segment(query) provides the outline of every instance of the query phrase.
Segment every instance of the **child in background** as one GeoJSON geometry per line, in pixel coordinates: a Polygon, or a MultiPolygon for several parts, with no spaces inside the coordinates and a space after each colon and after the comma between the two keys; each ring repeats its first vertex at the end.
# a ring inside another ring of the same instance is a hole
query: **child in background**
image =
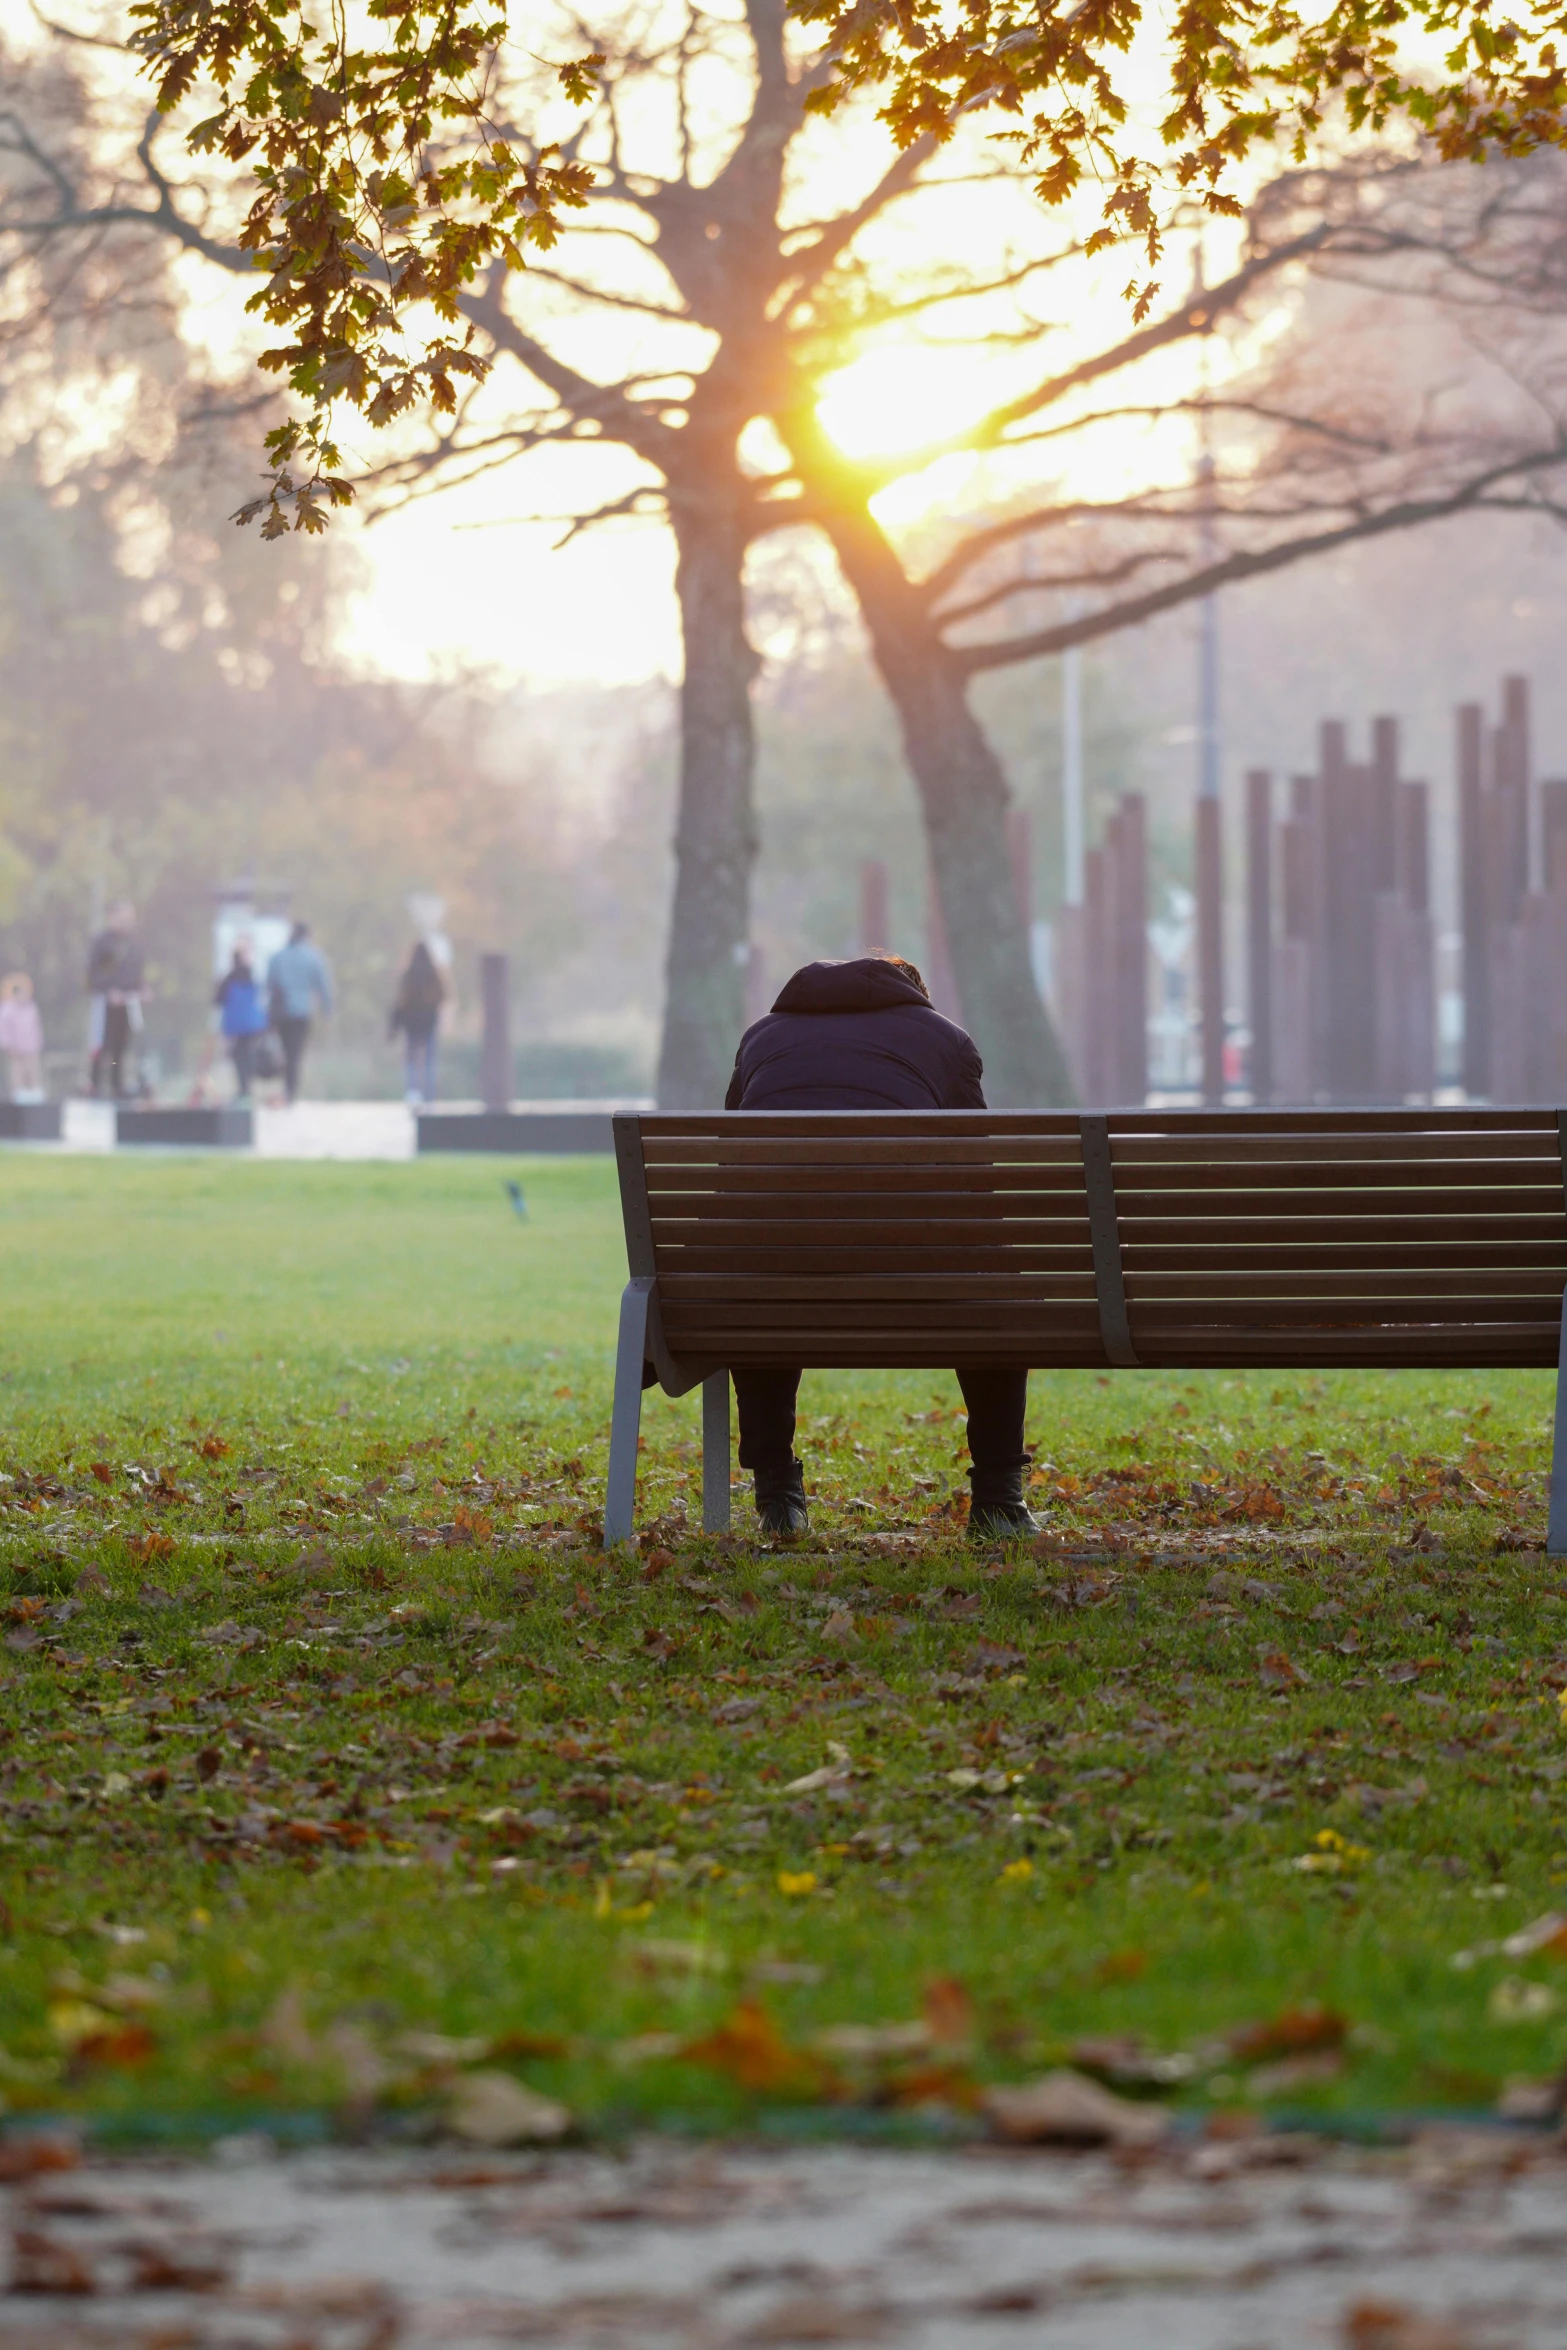
{"type": "Polygon", "coordinates": [[[0,982],[0,1050],[7,1058],[9,1099],[20,1104],[41,1103],[44,1099],[41,1058],[43,1047],[41,1019],[30,978],[25,973],[13,973],[0,982]]]}

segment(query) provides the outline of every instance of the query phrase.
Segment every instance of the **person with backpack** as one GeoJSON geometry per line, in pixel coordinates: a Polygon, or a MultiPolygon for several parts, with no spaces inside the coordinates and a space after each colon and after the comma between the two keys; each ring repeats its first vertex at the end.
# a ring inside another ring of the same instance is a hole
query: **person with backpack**
{"type": "Polygon", "coordinates": [[[389,1022],[389,1035],[404,1037],[406,1100],[416,1108],[434,1100],[436,1085],[436,1041],[441,1011],[447,995],[447,985],[427,943],[421,939],[415,946],[402,973],[389,1022]]]}
{"type": "Polygon", "coordinates": [[[265,993],[257,978],[251,958],[251,941],[242,938],[235,945],[231,967],[218,982],[213,999],[218,1026],[230,1052],[235,1070],[237,1100],[248,1105],[256,1068],[257,1049],[270,1024],[265,993]]]}
{"type": "Polygon", "coordinates": [[[294,922],[287,944],[271,957],[267,977],[270,1019],[281,1046],[286,1101],[290,1106],[297,1100],[303,1054],[315,1014],[329,1015],[333,1008],[332,977],[326,959],[312,941],[307,923],[294,922]]]}

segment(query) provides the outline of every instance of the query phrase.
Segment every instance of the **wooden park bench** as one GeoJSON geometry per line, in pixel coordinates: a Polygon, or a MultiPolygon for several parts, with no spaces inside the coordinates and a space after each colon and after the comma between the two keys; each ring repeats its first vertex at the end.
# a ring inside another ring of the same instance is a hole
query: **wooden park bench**
{"type": "MultiPolygon", "coordinates": [[[[729,1371],[736,1366],[878,1368],[1020,1363],[1031,1368],[1488,1368],[1561,1365],[1567,1336],[1567,1211],[1562,1164],[1567,1111],[1469,1108],[1266,1111],[751,1113],[617,1116],[613,1121],[631,1279],[622,1296],[605,1527],[606,1546],[633,1533],[641,1391],[655,1380],[672,1397],[703,1383],[703,1529],[722,1531],[730,1517],[729,1371]]],[[[1567,1551],[1567,1481],[1553,1470],[1548,1549],[1567,1551]]],[[[1567,1445],[1567,1378],[1558,1379],[1554,1451],[1567,1445]]]]}

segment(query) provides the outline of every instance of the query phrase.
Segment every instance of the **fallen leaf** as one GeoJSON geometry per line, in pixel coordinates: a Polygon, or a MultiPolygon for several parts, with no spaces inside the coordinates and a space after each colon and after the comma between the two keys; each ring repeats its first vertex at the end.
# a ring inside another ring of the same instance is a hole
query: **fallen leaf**
{"type": "Polygon", "coordinates": [[[231,2271],[227,2263],[208,2247],[142,2241],[130,2248],[133,2262],[131,2282],[134,2290],[203,2292],[215,2290],[228,2281],[231,2271]]]}
{"type": "Polygon", "coordinates": [[[108,2010],[77,1996],[52,1999],[47,2010],[47,2021],[53,2037],[67,2050],[73,2052],[88,2038],[114,2029],[115,2020],[108,2010]]]}
{"type": "Polygon", "coordinates": [[[1310,1675],[1281,1650],[1273,1649],[1263,1653],[1259,1667],[1259,1677],[1264,1687],[1274,1690],[1285,1690],[1310,1684],[1310,1675]]]}
{"type": "Polygon", "coordinates": [[[802,2344],[863,2343],[884,2339],[891,2330],[888,2313],[873,2307],[846,2305],[815,2295],[784,2300],[763,2314],[735,2339],[746,2350],[798,2350],[802,2344]]]}
{"type": "Polygon", "coordinates": [[[921,2005],[922,2016],[932,2047],[947,2049],[967,2047],[974,2038],[974,2013],[972,2000],[963,1981],[951,1974],[929,1979],[922,1990],[921,2005]]]}
{"type": "Polygon", "coordinates": [[[1271,2018],[1236,2027],[1225,2036],[1225,2047],[1233,2060],[1250,2065],[1272,2059],[1341,2047],[1349,2030],[1346,2017],[1317,2003],[1308,2003],[1297,2008],[1286,2008],[1271,2018]]]}
{"type": "Polygon", "coordinates": [[[393,2049],[417,2063],[438,2066],[460,2066],[481,2061],[493,2055],[493,2043],[490,2037],[457,2037],[420,2030],[409,2030],[398,2033],[392,2042],[393,2049]]]}
{"type": "Polygon", "coordinates": [[[771,2014],[756,1999],[740,2000],[713,2032],[685,2045],[681,2052],[685,2059],[723,2073],[744,2090],[760,2093],[774,2091],[821,2092],[825,2078],[822,2068],[807,2055],[787,2044],[771,2014]]]}
{"type": "Polygon", "coordinates": [[[1251,2095],[1261,2098],[1286,2095],[1306,2087],[1337,2078],[1344,2071],[1344,2059],[1338,2050],[1326,2049],[1282,2059],[1278,2062],[1260,2066],[1250,2076],[1248,2085],[1251,2095]]]}
{"type": "Polygon", "coordinates": [[[727,1971],[731,1962],[727,1952],[711,1943],[653,1938],[639,1941],[632,1946],[633,1961],[645,1974],[674,1973],[691,1975],[720,1974],[727,1971]]]}
{"type": "Polygon", "coordinates": [[[1352,2305],[1344,2315],[1342,2338],[1346,2350],[1472,2350],[1472,2338],[1442,2319],[1403,2305],[1368,2298],[1352,2305]]]}
{"type": "Polygon", "coordinates": [[[1025,1662],[1024,1652],[1013,1647],[981,1640],[970,1650],[962,1661],[965,1669],[971,1672],[999,1672],[1009,1670],[1025,1662]]]}
{"type": "Polygon", "coordinates": [[[70,2171],[80,2166],[82,2159],[80,2142],[60,2132],[40,2132],[8,2136],[0,2142],[0,2183],[8,2184],[46,2173],[70,2171]]]}
{"type": "Polygon", "coordinates": [[[1149,2146],[1165,2135],[1171,2123],[1163,2108],[1120,2098],[1097,2082],[1069,2069],[1058,2069],[1024,2086],[994,2086],[982,2092],[981,2109],[997,2135],[1015,2144],[1054,2143],[1084,2147],[1106,2145],[1149,2146]]]}
{"type": "Polygon", "coordinates": [[[445,2112],[448,2129],[467,2142],[497,2147],[555,2142],[567,2135],[573,2125],[569,2108],[528,2088],[504,2072],[474,2071],[463,2074],[455,2084],[445,2112]]]}
{"type": "Polygon", "coordinates": [[[73,2057],[77,2063],[125,2066],[139,2065],[149,2060],[156,2048],[155,2037],[146,2025],[139,2023],[117,2023],[106,2029],[87,2034],[74,2046],[73,2057]]]}
{"type": "Polygon", "coordinates": [[[835,1763],[820,1768],[786,1784],[779,1792],[784,1795],[794,1795],[815,1792],[831,1786],[844,1784],[850,1776],[850,1769],[843,1764],[835,1763]]]}
{"type": "Polygon", "coordinates": [[[12,2239],[9,2290],[13,2293],[49,2295],[90,2295],[99,2290],[93,2270],[78,2251],[35,2229],[19,2226],[12,2239]]]}
{"type": "Polygon", "coordinates": [[[849,1611],[837,1609],[829,1615],[820,1630],[820,1638],[839,1644],[846,1644],[858,1640],[853,1615],[849,1611]]]}
{"type": "Polygon", "coordinates": [[[1490,2020],[1503,2023],[1530,2022],[1542,2020],[1554,2013],[1560,2004],[1560,1996],[1552,1986],[1518,1977],[1505,1977],[1494,1986],[1487,2004],[1487,2013],[1490,2020]]]}
{"type": "Polygon", "coordinates": [[[1147,1952],[1137,1947],[1109,1954],[1098,1963],[1093,1970],[1094,1980],[1105,1983],[1139,1980],[1148,1970],[1149,1960],[1147,1952]]]}
{"type": "Polygon", "coordinates": [[[922,2019],[907,2022],[876,2025],[841,2025],[828,2027],[812,2035],[811,2048],[828,2057],[850,2064],[866,2064],[924,2053],[931,2044],[930,2028],[922,2019]]]}

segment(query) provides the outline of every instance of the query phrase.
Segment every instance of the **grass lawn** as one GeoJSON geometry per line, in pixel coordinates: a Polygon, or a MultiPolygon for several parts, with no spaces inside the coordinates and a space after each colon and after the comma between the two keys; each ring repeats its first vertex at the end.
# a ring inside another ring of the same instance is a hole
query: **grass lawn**
{"type": "Polygon", "coordinates": [[[1038,1549],[971,1553],[962,1541],[963,1424],[946,1374],[812,1375],[802,1399],[813,1534],[790,1549],[698,1534],[698,1399],[648,1399],[639,1553],[606,1560],[597,1544],[622,1243],[608,1161],[526,1164],[527,1221],[514,1215],[495,1164],[309,1165],[34,1157],[0,1156],[0,1901],[0,2096],[11,2121],[77,2112],[124,2133],[428,2122],[478,2067],[565,2103],[585,2125],[924,2127],[970,2111],[978,2087],[1070,2060],[1174,2103],[1339,2113],[1487,2106],[1567,2053],[1567,1935],[1498,1947],[1567,1900],[1567,1586],[1542,1553],[1550,1380],[1546,1375],[1035,1375],[1033,1497],[1050,1530],[1038,1549]]]}

